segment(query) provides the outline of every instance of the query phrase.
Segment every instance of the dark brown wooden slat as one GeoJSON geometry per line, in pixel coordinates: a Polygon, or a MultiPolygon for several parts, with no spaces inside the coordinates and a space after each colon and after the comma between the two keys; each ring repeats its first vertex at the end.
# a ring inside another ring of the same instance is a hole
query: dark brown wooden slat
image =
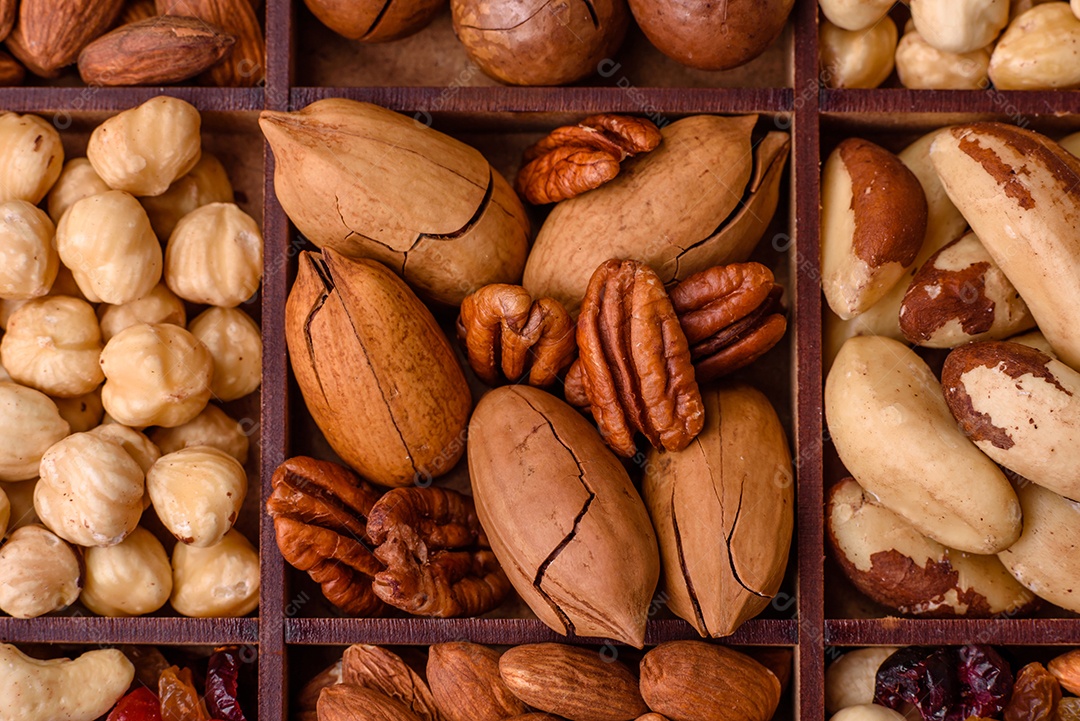
{"type": "Polygon", "coordinates": [[[261,110],[264,105],[264,92],[262,88],[226,88],[165,86],[160,87],[0,87],[0,110],[21,112],[37,112],[64,111],[68,112],[119,111],[132,107],[159,95],[166,94],[189,102],[201,111],[215,111],[228,112],[261,110]]]}
{"type": "Polygon", "coordinates": [[[1008,645],[1080,645],[1080,619],[979,619],[935,620],[887,618],[883,619],[847,619],[826,621],[824,644],[829,645],[852,646],[885,645],[942,645],[976,643],[1008,645]]]}
{"type": "Polygon", "coordinates": [[[1080,91],[999,91],[994,89],[962,91],[933,91],[899,88],[867,89],[822,90],[819,110],[828,113],[874,113],[887,114],[928,112],[955,113],[988,113],[1021,116],[1030,115],[1050,115],[1062,113],[1080,113],[1080,91]]]}
{"type": "Polygon", "coordinates": [[[125,643],[175,645],[254,644],[258,642],[259,618],[222,619],[140,617],[128,618],[82,617],[41,617],[33,619],[17,619],[0,616],[0,641],[16,643],[40,642],[121,644],[125,643]]]}

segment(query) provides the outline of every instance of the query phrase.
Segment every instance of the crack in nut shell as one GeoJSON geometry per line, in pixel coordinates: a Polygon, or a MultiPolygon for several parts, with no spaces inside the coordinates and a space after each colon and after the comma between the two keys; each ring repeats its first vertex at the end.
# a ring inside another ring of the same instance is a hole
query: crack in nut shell
{"type": "Polygon", "coordinates": [[[273,490],[267,502],[267,511],[274,519],[278,545],[286,561],[298,569],[307,572],[321,587],[328,600],[347,614],[377,617],[383,610],[383,604],[372,590],[371,579],[384,568],[368,548],[367,517],[379,496],[378,491],[350,470],[335,463],[304,457],[296,457],[286,461],[275,470],[272,481],[273,490]]]}
{"type": "Polygon", "coordinates": [[[689,345],[667,293],[657,274],[645,264],[635,261],[608,260],[594,272],[582,304],[577,333],[585,392],[588,396],[593,415],[606,442],[619,454],[631,458],[636,451],[634,433],[641,431],[653,446],[671,450],[682,450],[700,432],[704,422],[703,404],[692,366],[689,345]]]}
{"type": "Polygon", "coordinates": [[[661,141],[660,130],[649,120],[622,115],[602,114],[587,117],[575,126],[565,126],[557,128],[525,151],[523,157],[525,164],[517,175],[516,188],[529,202],[538,205],[558,202],[597,188],[614,178],[619,172],[621,163],[625,158],[655,149],[661,141]]]}
{"type": "Polygon", "coordinates": [[[373,590],[384,602],[415,615],[446,617],[479,615],[497,607],[509,592],[510,583],[491,550],[478,518],[471,498],[449,489],[430,487],[395,489],[384,495],[372,508],[368,518],[367,529],[372,543],[376,546],[374,554],[387,568],[374,576],[373,590]]]}
{"type": "Polygon", "coordinates": [[[470,365],[480,378],[489,385],[499,384],[503,379],[516,383],[528,371],[528,384],[539,387],[550,385],[576,356],[576,325],[561,303],[550,298],[536,300],[521,286],[493,283],[464,298],[457,324],[458,335],[464,344],[470,365]]]}

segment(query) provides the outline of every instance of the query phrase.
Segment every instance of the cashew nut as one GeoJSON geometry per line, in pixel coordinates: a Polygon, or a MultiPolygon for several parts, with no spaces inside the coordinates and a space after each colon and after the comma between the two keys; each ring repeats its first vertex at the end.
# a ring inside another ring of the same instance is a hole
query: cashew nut
{"type": "Polygon", "coordinates": [[[91,650],[73,660],[67,659],[39,660],[28,657],[10,644],[0,644],[0,688],[4,689],[5,702],[0,708],[0,721],[93,721],[107,713],[124,694],[134,678],[134,667],[122,653],[115,649],[91,650]]]}

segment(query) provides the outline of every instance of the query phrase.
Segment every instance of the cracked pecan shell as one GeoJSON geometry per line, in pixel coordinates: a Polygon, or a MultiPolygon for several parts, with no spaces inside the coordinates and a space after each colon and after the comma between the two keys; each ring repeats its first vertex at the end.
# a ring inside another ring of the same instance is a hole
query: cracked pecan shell
{"type": "Polygon", "coordinates": [[[506,380],[517,383],[528,372],[527,383],[540,387],[550,385],[573,360],[577,351],[575,323],[560,303],[549,298],[534,300],[521,286],[494,284],[485,287],[465,298],[462,304],[457,326],[459,339],[464,343],[470,365],[481,379],[490,386],[506,380]]]}
{"type": "Polygon", "coordinates": [[[647,119],[613,114],[601,114],[587,117],[576,125],[557,128],[525,151],[523,158],[525,163],[518,173],[515,189],[531,203],[539,205],[558,202],[597,188],[618,175],[621,162],[628,157],[654,150],[662,140],[658,127],[647,119]]]}
{"type": "Polygon", "coordinates": [[[509,592],[510,583],[491,550],[476,513],[472,499],[453,490],[435,487],[395,489],[384,495],[372,508],[367,525],[376,558],[387,566],[375,575],[372,587],[376,595],[388,604],[415,615],[442,617],[456,617],[482,614],[498,606],[509,592]]]}
{"type": "Polygon", "coordinates": [[[298,569],[307,572],[321,587],[328,600],[347,614],[362,616],[379,616],[384,606],[372,590],[371,579],[384,568],[368,548],[367,517],[380,492],[348,469],[335,463],[304,457],[295,457],[284,462],[275,470],[272,480],[273,491],[267,501],[267,511],[273,517],[278,545],[286,561],[298,569]]]}

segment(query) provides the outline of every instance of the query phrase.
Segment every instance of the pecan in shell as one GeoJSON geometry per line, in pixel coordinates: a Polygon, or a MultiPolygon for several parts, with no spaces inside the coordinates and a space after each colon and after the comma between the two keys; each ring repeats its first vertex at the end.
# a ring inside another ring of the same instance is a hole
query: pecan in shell
{"type": "Polygon", "coordinates": [[[367,527],[376,558],[386,565],[386,569],[376,574],[372,586],[375,594],[385,602],[414,615],[441,617],[456,617],[482,614],[498,606],[510,590],[510,583],[494,555],[478,520],[472,499],[449,489],[430,487],[394,489],[383,496],[370,511],[367,527]]]}

